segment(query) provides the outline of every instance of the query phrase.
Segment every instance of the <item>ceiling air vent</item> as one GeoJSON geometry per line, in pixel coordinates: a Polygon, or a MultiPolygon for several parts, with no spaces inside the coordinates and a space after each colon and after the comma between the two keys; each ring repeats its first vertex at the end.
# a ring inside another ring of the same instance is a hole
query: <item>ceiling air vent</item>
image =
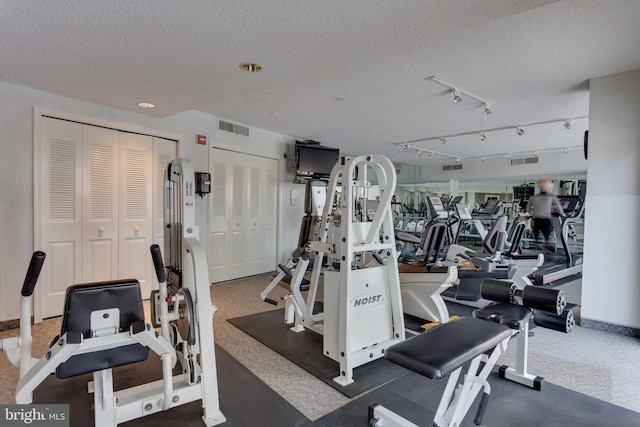
{"type": "Polygon", "coordinates": [[[511,166],[520,165],[531,164],[535,164],[539,163],[539,157],[529,157],[527,158],[523,158],[513,159],[512,158],[510,162],[511,166]]]}
{"type": "Polygon", "coordinates": [[[442,167],[442,171],[448,171],[461,170],[463,169],[463,165],[461,164],[452,164],[450,165],[443,165],[442,167]]]}
{"type": "Polygon", "coordinates": [[[245,136],[249,136],[249,128],[228,122],[221,120],[219,120],[219,129],[225,131],[245,136]]]}

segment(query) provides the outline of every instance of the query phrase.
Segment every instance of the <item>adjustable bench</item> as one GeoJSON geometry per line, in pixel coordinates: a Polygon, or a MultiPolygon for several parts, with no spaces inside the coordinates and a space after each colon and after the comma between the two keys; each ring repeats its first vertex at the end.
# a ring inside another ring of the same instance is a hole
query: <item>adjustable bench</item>
{"type": "MultiPolygon", "coordinates": [[[[449,378],[434,418],[434,425],[441,427],[459,426],[480,391],[484,392],[474,421],[477,425],[481,424],[491,388],[487,379],[499,357],[503,353],[512,334],[511,329],[506,326],[480,319],[467,317],[454,320],[436,327],[426,332],[389,347],[385,352],[385,359],[431,379],[441,379],[448,375],[449,378]],[[462,382],[458,384],[459,377],[466,363],[470,363],[462,382]]],[[[411,427],[416,425],[377,403],[369,406],[369,418],[371,426],[404,426],[411,427]]]]}

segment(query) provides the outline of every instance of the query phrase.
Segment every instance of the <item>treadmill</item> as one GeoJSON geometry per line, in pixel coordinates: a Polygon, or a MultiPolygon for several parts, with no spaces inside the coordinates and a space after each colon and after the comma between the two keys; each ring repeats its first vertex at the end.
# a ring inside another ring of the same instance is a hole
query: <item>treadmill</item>
{"type": "Polygon", "coordinates": [[[582,221],[585,207],[584,198],[577,195],[557,196],[567,218],[565,218],[555,214],[552,218],[553,229],[556,237],[556,252],[544,252],[545,263],[529,277],[534,285],[550,285],[560,281],[564,282],[581,277],[582,271],[582,251],[578,252],[572,252],[572,248],[568,241],[568,235],[570,227],[582,221]]]}

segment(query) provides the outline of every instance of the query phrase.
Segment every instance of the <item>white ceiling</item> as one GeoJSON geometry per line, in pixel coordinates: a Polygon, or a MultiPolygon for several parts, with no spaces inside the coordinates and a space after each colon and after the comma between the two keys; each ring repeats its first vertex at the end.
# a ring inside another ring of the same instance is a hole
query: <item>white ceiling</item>
{"type": "Polygon", "coordinates": [[[403,150],[397,143],[412,141],[411,145],[461,158],[579,146],[589,120],[575,118],[571,130],[564,130],[561,120],[588,116],[588,79],[640,68],[640,0],[583,0],[561,1],[539,0],[313,0],[110,0],[98,1],[58,0],[0,0],[0,80],[109,106],[164,118],[193,108],[238,123],[301,139],[312,139],[353,154],[380,153],[397,162],[413,164],[443,163],[443,157],[416,156],[416,150],[403,150]],[[485,115],[481,104],[463,95],[463,101],[455,104],[448,89],[424,79],[433,75],[490,103],[493,114],[485,115]],[[480,142],[477,131],[550,121],[555,123],[525,127],[525,134],[519,137],[513,129],[489,132],[487,141],[480,142]],[[242,62],[256,62],[264,71],[252,75],[239,69],[242,62]],[[474,135],[447,139],[447,144],[424,139],[470,132],[474,135]],[[156,104],[155,109],[143,111],[135,105],[142,100],[156,104]]]}

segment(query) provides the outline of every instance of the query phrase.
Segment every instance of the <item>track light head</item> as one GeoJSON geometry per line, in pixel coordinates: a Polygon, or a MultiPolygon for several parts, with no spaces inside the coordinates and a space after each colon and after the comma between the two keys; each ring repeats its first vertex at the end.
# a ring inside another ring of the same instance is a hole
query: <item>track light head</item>
{"type": "Polygon", "coordinates": [[[447,138],[443,137],[440,137],[440,141],[443,145],[444,144],[447,142],[447,138]]]}
{"type": "Polygon", "coordinates": [[[487,135],[483,132],[480,132],[480,139],[481,141],[485,141],[487,139],[487,135]]]}
{"type": "Polygon", "coordinates": [[[568,130],[571,129],[571,120],[565,120],[564,123],[564,128],[568,130]]]}
{"type": "Polygon", "coordinates": [[[524,130],[523,128],[519,127],[516,128],[517,135],[519,135],[519,136],[523,135],[525,131],[524,130]]]}
{"type": "Polygon", "coordinates": [[[428,154],[428,158],[432,158],[433,154],[434,153],[430,152],[428,154]]]}
{"type": "Polygon", "coordinates": [[[486,160],[486,156],[482,156],[481,159],[482,163],[483,162],[486,160]]]}
{"type": "Polygon", "coordinates": [[[460,91],[458,89],[454,89],[454,95],[453,102],[455,102],[457,103],[462,101],[462,99],[460,95],[460,91]]]}
{"type": "Polygon", "coordinates": [[[410,146],[406,143],[403,143],[402,145],[403,149],[407,150],[409,147],[410,146]]]}
{"type": "Polygon", "coordinates": [[[506,159],[509,159],[510,158],[510,154],[508,152],[505,156],[506,159]]]}
{"type": "Polygon", "coordinates": [[[569,148],[564,148],[563,150],[563,154],[568,154],[569,150],[569,148]]]}
{"type": "Polygon", "coordinates": [[[493,113],[492,112],[490,106],[491,105],[487,102],[485,102],[484,105],[484,114],[488,115],[493,113]]]}
{"type": "Polygon", "coordinates": [[[417,157],[420,157],[422,154],[422,150],[420,149],[419,148],[416,152],[417,157]]]}
{"type": "Polygon", "coordinates": [[[538,152],[537,150],[533,152],[533,156],[536,157],[540,156],[539,155],[539,150],[538,152]]]}

